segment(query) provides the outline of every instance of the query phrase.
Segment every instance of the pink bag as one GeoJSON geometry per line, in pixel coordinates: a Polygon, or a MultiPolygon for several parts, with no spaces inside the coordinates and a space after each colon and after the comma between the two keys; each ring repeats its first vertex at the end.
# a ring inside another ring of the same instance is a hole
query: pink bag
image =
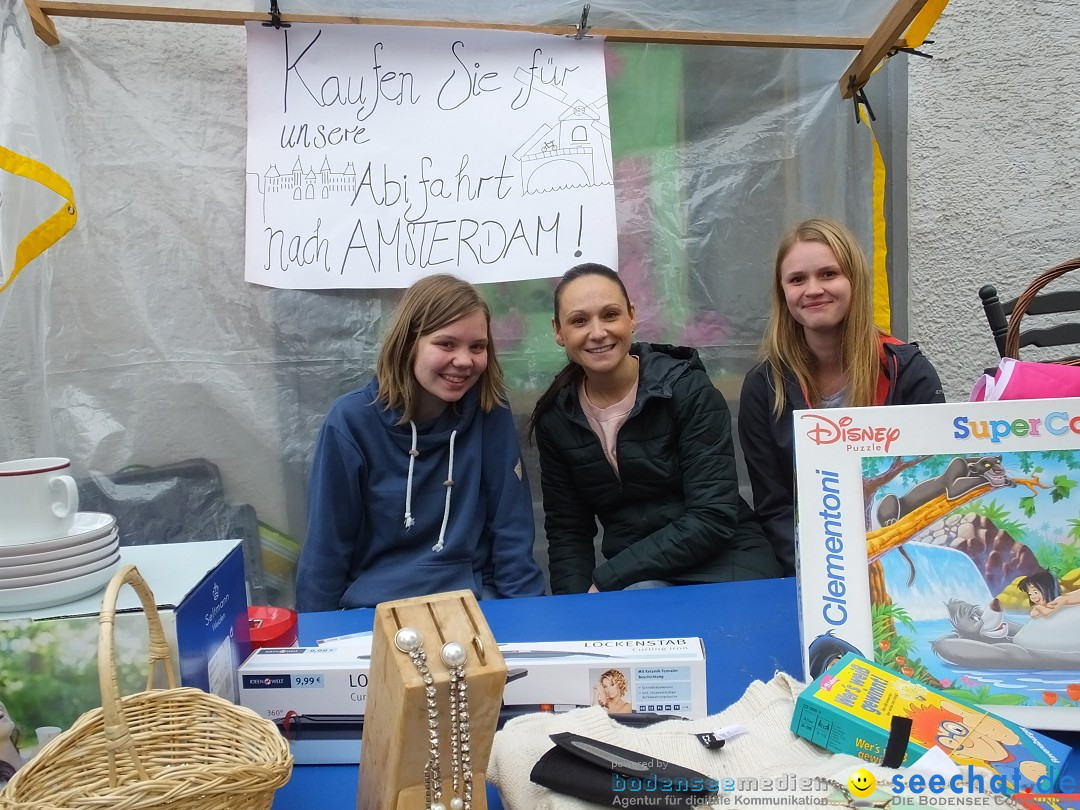
{"type": "Polygon", "coordinates": [[[1053,398],[1080,397],[1080,367],[1053,363],[1043,363],[1018,360],[1006,357],[1001,359],[995,375],[984,374],[976,381],[970,396],[970,401],[990,401],[1053,398]]]}

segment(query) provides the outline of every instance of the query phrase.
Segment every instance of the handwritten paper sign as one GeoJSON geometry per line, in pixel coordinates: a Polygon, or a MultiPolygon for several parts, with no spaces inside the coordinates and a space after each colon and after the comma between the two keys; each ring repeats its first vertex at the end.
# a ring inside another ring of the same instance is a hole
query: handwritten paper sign
{"type": "Polygon", "coordinates": [[[616,226],[602,41],[513,32],[385,26],[300,25],[279,29],[248,23],[248,133],[245,279],[267,286],[299,289],[404,287],[431,273],[451,272],[475,283],[556,276],[575,264],[589,260],[617,266],[616,226]]]}

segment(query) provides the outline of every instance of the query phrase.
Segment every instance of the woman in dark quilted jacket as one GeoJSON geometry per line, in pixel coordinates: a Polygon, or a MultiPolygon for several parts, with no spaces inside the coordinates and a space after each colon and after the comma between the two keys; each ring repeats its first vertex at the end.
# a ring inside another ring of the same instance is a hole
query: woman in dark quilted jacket
{"type": "Polygon", "coordinates": [[[556,341],[565,348],[569,361],[537,403],[529,425],[539,450],[551,586],[555,594],[768,578],[781,574],[776,559],[750,507],[739,497],[728,407],[723,396],[712,384],[694,348],[631,342],[636,325],[634,308],[617,273],[601,264],[582,264],[565,273],[555,290],[553,327],[556,341]],[[603,528],[602,563],[595,563],[594,542],[597,518],[603,528]]]}

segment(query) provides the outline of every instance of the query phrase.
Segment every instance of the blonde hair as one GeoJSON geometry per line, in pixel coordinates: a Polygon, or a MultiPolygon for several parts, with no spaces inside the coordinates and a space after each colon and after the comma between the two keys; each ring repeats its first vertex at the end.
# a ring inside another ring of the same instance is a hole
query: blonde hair
{"type": "Polygon", "coordinates": [[[477,383],[479,403],[484,412],[489,412],[505,400],[504,376],[497,358],[491,327],[491,318],[489,306],[473,285],[449,274],[438,274],[423,278],[409,287],[396,309],[380,350],[375,373],[379,388],[377,400],[383,402],[385,409],[402,409],[402,416],[398,424],[404,424],[413,419],[418,408],[419,386],[414,373],[419,338],[432,333],[478,311],[483,312],[487,325],[487,366],[477,383]]]}
{"type": "Polygon", "coordinates": [[[620,670],[612,668],[606,671],[599,678],[601,686],[605,678],[609,678],[619,690],[621,695],[625,695],[628,690],[628,684],[624,675],[620,670]]]}
{"type": "Polygon", "coordinates": [[[799,224],[780,241],[775,261],[771,312],[763,343],[763,350],[775,395],[774,417],[779,419],[783,412],[786,398],[782,370],[788,367],[805,390],[812,408],[821,405],[821,393],[816,377],[816,361],[807,344],[804,329],[789,312],[782,285],[781,264],[795,244],[803,242],[822,243],[831,250],[841,271],[850,282],[851,294],[849,310],[841,326],[839,361],[847,376],[846,406],[866,406],[875,404],[876,387],[881,370],[879,338],[883,333],[874,325],[872,278],[867,260],[854,235],[841,224],[826,219],[811,219],[799,224]]]}

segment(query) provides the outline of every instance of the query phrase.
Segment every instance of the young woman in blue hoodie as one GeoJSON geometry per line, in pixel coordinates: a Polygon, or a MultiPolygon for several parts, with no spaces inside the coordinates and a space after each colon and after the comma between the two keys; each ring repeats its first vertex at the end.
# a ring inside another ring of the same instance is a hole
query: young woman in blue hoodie
{"type": "Polygon", "coordinates": [[[461,589],[472,590],[476,596],[518,597],[544,594],[544,578],[533,557],[534,527],[531,497],[512,414],[505,400],[503,375],[495,354],[488,306],[473,286],[450,275],[433,275],[409,287],[396,311],[378,357],[375,378],[361,389],[342,396],[331,407],[317,441],[309,483],[307,533],[298,564],[296,598],[298,611],[319,611],[373,606],[380,602],[461,589]]]}

